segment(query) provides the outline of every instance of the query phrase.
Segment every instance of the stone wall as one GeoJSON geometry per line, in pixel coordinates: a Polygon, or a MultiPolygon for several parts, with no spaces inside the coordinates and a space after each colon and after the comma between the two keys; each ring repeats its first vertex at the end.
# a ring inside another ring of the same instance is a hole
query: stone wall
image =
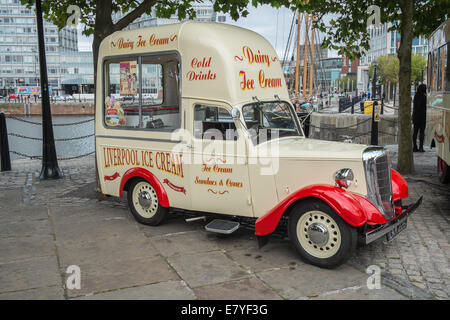
{"type": "MultiPolygon", "coordinates": [[[[70,102],[71,103],[51,103],[51,111],[52,115],[94,115],[94,110],[95,110],[93,102],[78,102],[74,103],[70,102]]],[[[0,103],[0,112],[17,116],[24,115],[24,103],[0,103]]],[[[41,115],[42,108],[41,103],[30,103],[30,115],[41,115]]]]}
{"type": "MultiPolygon", "coordinates": [[[[372,127],[371,115],[358,114],[312,113],[309,132],[309,138],[333,141],[339,141],[366,144],[370,144],[371,136],[371,125],[372,127]]],[[[382,115],[381,119],[378,123],[379,134],[378,141],[379,145],[393,144],[397,144],[397,134],[398,128],[396,115],[382,115]]]]}

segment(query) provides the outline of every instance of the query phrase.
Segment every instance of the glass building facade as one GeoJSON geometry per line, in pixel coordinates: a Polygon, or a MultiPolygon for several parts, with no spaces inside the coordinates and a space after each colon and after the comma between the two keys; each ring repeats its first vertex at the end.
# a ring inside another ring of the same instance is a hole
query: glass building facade
{"type": "MultiPolygon", "coordinates": [[[[37,29],[35,11],[21,4],[20,0],[0,0],[0,95],[6,95],[17,92],[17,87],[34,86],[39,86],[40,76],[37,29]]],[[[64,28],[60,30],[54,25],[44,20],[44,30],[46,49],[46,55],[49,86],[51,86],[53,95],[84,93],[94,93],[93,64],[93,52],[78,50],[78,37],[76,28],[64,28]]],[[[134,29],[180,22],[176,16],[166,19],[156,18],[155,14],[148,15],[144,14],[125,29],[134,29]]],[[[195,20],[200,21],[217,21],[212,2],[193,3],[197,16],[195,20]]],[[[113,14],[113,21],[120,19],[124,14],[113,14]]]]}
{"type": "MultiPolygon", "coordinates": [[[[38,86],[40,73],[39,68],[39,62],[38,41],[35,11],[27,8],[21,4],[20,0],[0,0],[0,94],[5,94],[14,92],[15,88],[19,86],[38,86]]],[[[44,29],[49,85],[56,90],[52,92],[57,93],[61,86],[61,56],[68,52],[78,52],[78,47],[77,34],[76,29],[65,28],[61,30],[49,22],[44,21],[44,29]]]]}

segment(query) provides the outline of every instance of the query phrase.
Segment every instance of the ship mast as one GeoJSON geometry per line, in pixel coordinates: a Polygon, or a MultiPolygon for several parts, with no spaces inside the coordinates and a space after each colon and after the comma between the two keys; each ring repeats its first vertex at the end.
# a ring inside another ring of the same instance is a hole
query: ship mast
{"type": "Polygon", "coordinates": [[[306,14],[305,23],[305,35],[304,50],[304,54],[303,81],[303,97],[306,98],[307,90],[307,76],[308,72],[307,68],[308,64],[308,51],[309,37],[308,33],[309,23],[309,14],[306,14]]]}
{"type": "Polygon", "coordinates": [[[313,93],[314,69],[314,54],[315,46],[314,42],[315,38],[314,39],[315,34],[314,25],[313,26],[314,16],[311,16],[311,54],[310,71],[309,78],[310,76],[310,81],[309,83],[310,89],[309,93],[311,98],[313,97],[313,93]]]}
{"type": "Polygon", "coordinates": [[[299,66],[300,46],[300,26],[301,28],[300,22],[301,24],[300,15],[300,11],[298,12],[297,23],[297,44],[296,63],[295,82],[295,99],[298,100],[299,96],[299,66]]]}

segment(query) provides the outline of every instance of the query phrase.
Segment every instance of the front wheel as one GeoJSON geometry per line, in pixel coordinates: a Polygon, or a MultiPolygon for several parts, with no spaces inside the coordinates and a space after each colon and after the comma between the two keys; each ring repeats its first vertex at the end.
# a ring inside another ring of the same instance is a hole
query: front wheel
{"type": "Polygon", "coordinates": [[[440,182],[445,184],[450,182],[450,166],[446,164],[444,160],[442,158],[438,157],[438,170],[439,178],[440,182]]]}
{"type": "Polygon", "coordinates": [[[302,259],[311,264],[325,268],[333,268],[342,264],[347,261],[355,249],[357,244],[357,233],[356,229],[347,224],[338,214],[325,203],[319,200],[312,200],[305,202],[301,202],[294,208],[289,217],[289,237],[302,259]]]}
{"type": "Polygon", "coordinates": [[[143,224],[154,226],[161,224],[168,212],[168,208],[161,206],[156,192],[153,186],[147,181],[143,179],[136,179],[131,183],[127,194],[130,210],[136,220],[143,224]]]}

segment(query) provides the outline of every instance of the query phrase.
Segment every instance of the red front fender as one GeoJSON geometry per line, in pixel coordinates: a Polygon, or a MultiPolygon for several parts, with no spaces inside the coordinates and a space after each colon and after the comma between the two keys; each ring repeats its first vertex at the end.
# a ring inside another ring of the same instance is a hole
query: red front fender
{"type": "Polygon", "coordinates": [[[121,180],[120,187],[120,197],[122,197],[123,190],[126,183],[131,179],[135,177],[143,178],[149,182],[155,190],[158,197],[158,200],[161,206],[165,207],[169,207],[169,202],[167,194],[163,186],[159,180],[149,171],[143,168],[135,167],[137,168],[132,168],[127,171],[124,175],[121,180]]]}
{"type": "Polygon", "coordinates": [[[410,195],[409,194],[408,186],[405,180],[396,170],[392,169],[391,170],[392,185],[393,201],[397,201],[401,199],[406,198],[410,195]]]}
{"type": "Polygon", "coordinates": [[[255,222],[255,234],[258,236],[262,236],[267,235],[273,232],[277,226],[280,219],[289,207],[295,202],[301,199],[311,197],[320,199],[327,203],[328,205],[348,223],[355,228],[364,225],[367,220],[367,215],[356,197],[342,189],[338,187],[327,185],[312,185],[297,191],[286,198],[255,222]]]}

